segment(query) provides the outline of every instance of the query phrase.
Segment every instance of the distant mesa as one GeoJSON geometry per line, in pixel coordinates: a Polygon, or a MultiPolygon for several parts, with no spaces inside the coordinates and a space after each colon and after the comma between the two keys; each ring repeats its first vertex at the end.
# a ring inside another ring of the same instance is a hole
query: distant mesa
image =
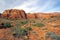
{"type": "Polygon", "coordinates": [[[38,19],[41,18],[50,18],[52,16],[60,16],[60,13],[59,12],[53,13],[27,13],[23,10],[13,9],[7,9],[9,10],[5,10],[2,14],[0,12],[0,17],[10,19],[31,19],[35,18],[33,19],[38,18],[38,19]]]}

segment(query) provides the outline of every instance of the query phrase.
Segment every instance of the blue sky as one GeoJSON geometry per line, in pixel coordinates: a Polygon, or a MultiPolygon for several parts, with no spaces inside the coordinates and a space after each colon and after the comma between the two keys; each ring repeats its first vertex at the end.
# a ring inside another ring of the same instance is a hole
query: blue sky
{"type": "Polygon", "coordinates": [[[2,12],[7,9],[22,9],[26,11],[27,12],[60,12],[60,0],[0,0],[0,12],[2,12]]]}

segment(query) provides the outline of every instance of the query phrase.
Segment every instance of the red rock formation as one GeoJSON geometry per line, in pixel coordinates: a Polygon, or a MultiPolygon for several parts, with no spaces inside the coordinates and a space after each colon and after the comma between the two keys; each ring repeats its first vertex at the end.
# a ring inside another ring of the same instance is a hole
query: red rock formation
{"type": "Polygon", "coordinates": [[[16,19],[26,19],[27,18],[26,15],[25,11],[23,10],[11,9],[10,10],[6,10],[2,13],[2,17],[5,18],[16,19]]]}
{"type": "Polygon", "coordinates": [[[34,14],[35,18],[41,19],[39,18],[51,18],[53,16],[60,16],[60,14],[56,13],[58,14],[52,13],[36,13],[34,14]]]}
{"type": "Polygon", "coordinates": [[[27,19],[25,18],[30,19],[39,18],[37,19],[44,18],[49,18],[53,16],[60,16],[60,14],[58,13],[25,13],[25,11],[24,10],[12,9],[8,9],[10,10],[5,10],[2,14],[3,19],[4,18],[15,19],[27,19]]]}
{"type": "Polygon", "coordinates": [[[35,15],[30,13],[27,14],[27,19],[31,19],[35,18],[35,15]]]}

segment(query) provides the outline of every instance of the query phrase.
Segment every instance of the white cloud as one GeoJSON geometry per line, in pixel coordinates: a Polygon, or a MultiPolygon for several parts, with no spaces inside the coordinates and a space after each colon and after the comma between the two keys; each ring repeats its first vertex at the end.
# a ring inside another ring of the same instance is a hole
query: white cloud
{"type": "Polygon", "coordinates": [[[27,12],[51,12],[49,11],[53,12],[51,11],[57,11],[59,9],[57,8],[56,7],[57,10],[55,10],[54,6],[57,2],[58,1],[49,0],[45,1],[43,5],[42,3],[44,0],[43,1],[39,0],[27,0],[25,1],[21,4],[17,6],[11,8],[14,9],[22,9],[26,11],[27,12]],[[38,4],[42,5],[43,6],[38,6],[40,5],[38,4]],[[39,4],[38,3],[39,1],[39,4]]]}
{"type": "Polygon", "coordinates": [[[54,5],[56,3],[51,0],[47,0],[49,1],[46,1],[44,5],[41,9],[40,11],[44,11],[44,10],[52,8],[54,5]]]}
{"type": "Polygon", "coordinates": [[[40,12],[47,12],[51,9],[55,7],[53,6],[57,3],[55,1],[49,0],[47,1],[46,1],[44,5],[41,7],[37,7],[39,8],[35,11],[40,12]]]}
{"type": "Polygon", "coordinates": [[[38,1],[39,0],[28,0],[26,1],[22,4],[13,8],[14,9],[22,9],[26,11],[26,12],[30,12],[36,10],[38,7],[36,5],[38,1]]]}

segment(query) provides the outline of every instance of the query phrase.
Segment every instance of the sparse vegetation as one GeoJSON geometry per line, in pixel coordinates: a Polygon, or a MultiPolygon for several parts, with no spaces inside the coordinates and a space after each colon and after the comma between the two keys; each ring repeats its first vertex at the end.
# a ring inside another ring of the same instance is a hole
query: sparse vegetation
{"type": "Polygon", "coordinates": [[[60,35],[56,35],[54,32],[47,32],[46,37],[47,39],[46,40],[50,37],[52,40],[60,40],[60,35]]]}
{"type": "Polygon", "coordinates": [[[28,22],[28,19],[26,19],[22,21],[24,24],[28,22]]]}
{"type": "Polygon", "coordinates": [[[53,16],[53,18],[60,18],[59,16],[53,16]]]}
{"type": "Polygon", "coordinates": [[[45,25],[42,23],[35,23],[37,24],[33,24],[33,26],[42,27],[45,25]]]}
{"type": "Polygon", "coordinates": [[[8,40],[10,38],[13,38],[9,40],[20,40],[21,39],[21,40],[45,40],[45,37],[46,37],[46,40],[48,40],[48,38],[51,38],[51,40],[60,40],[60,29],[59,28],[60,28],[60,20],[56,20],[59,19],[59,17],[53,17],[53,18],[50,18],[50,17],[49,18],[40,18],[40,19],[21,19],[20,21],[17,17],[16,19],[10,19],[9,20],[4,18],[0,18],[0,40],[8,40]],[[1,38],[2,35],[2,33],[4,37],[1,38]],[[3,29],[1,27],[4,27],[3,29]],[[2,24],[3,26],[1,26],[2,24]],[[6,35],[4,33],[6,33],[6,35]],[[6,28],[4,29],[4,28],[6,28]],[[9,30],[9,32],[8,31],[9,30]],[[5,31],[7,31],[5,32],[5,31]],[[47,34],[45,35],[45,34],[47,34]],[[12,35],[10,36],[10,35],[12,35]],[[13,26],[12,25],[13,25],[13,26]],[[56,32],[55,31],[56,31],[56,32]],[[6,32],[7,32],[7,33],[6,32]],[[10,32],[10,33],[9,33],[10,32]],[[58,35],[57,34],[58,34],[58,35]],[[6,38],[6,39],[5,39],[6,38]]]}
{"type": "Polygon", "coordinates": [[[14,27],[12,28],[13,34],[14,37],[23,38],[25,36],[27,36],[29,31],[32,30],[30,27],[22,28],[18,27],[14,27]]]}
{"type": "Polygon", "coordinates": [[[28,21],[27,19],[25,20],[20,21],[20,25],[23,25],[29,22],[28,21]]]}
{"type": "Polygon", "coordinates": [[[11,25],[9,22],[5,22],[7,23],[4,23],[4,27],[8,28],[12,26],[11,25]]]}
{"type": "Polygon", "coordinates": [[[0,24],[0,28],[10,28],[12,26],[10,22],[5,22],[7,23],[2,23],[0,24]]]}

